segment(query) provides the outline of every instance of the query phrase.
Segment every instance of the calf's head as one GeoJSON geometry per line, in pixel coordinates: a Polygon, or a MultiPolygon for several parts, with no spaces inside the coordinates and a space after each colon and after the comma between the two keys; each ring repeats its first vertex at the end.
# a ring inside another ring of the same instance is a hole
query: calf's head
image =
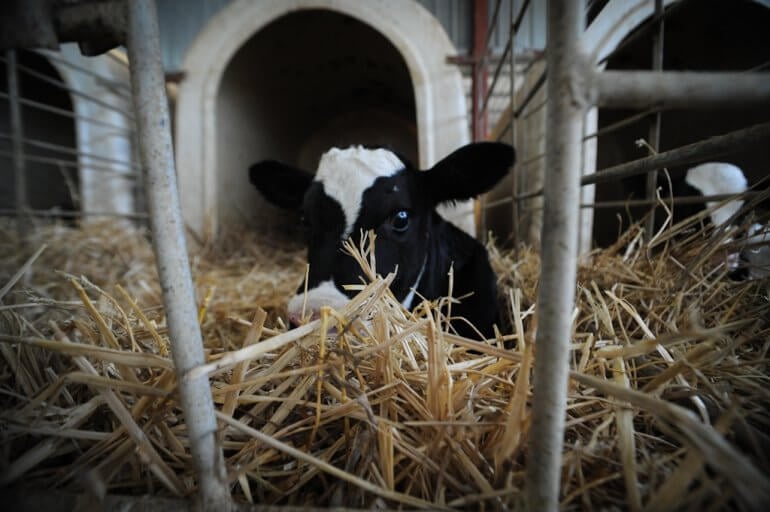
{"type": "Polygon", "coordinates": [[[514,152],[511,146],[499,143],[474,143],[462,147],[426,171],[417,170],[408,162],[387,149],[370,149],[359,146],[342,149],[333,148],[323,155],[315,174],[274,161],[263,161],[250,167],[250,181],[271,203],[284,208],[301,209],[308,251],[309,271],[306,299],[303,285],[289,304],[289,314],[293,321],[298,321],[304,303],[308,312],[317,311],[323,304],[338,308],[350,300],[342,286],[360,283],[360,270],[355,260],[342,251],[342,242],[350,237],[358,245],[362,233],[372,229],[376,235],[375,254],[378,272],[384,274],[397,270],[391,289],[397,299],[411,308],[415,289],[426,270],[433,227],[443,221],[434,210],[438,204],[469,199],[490,189],[505,175],[514,162],[514,152]]]}

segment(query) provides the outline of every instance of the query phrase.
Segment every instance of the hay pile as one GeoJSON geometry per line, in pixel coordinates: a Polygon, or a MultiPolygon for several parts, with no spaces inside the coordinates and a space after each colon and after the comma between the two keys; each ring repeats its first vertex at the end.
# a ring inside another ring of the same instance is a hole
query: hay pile
{"type": "MultiPolygon", "coordinates": [[[[209,365],[198,370],[210,374],[233,494],[238,500],[287,505],[430,508],[522,508],[525,464],[529,426],[538,259],[533,251],[505,252],[489,246],[508,320],[498,339],[482,345],[447,333],[447,301],[424,303],[413,313],[406,312],[387,290],[388,278],[374,277],[344,311],[325,311],[320,320],[288,332],[281,322],[282,306],[305,272],[302,250],[262,236],[232,234],[191,254],[209,365]]],[[[632,229],[615,247],[594,253],[581,268],[571,349],[572,361],[561,499],[564,509],[753,508],[767,500],[770,466],[768,359],[770,311],[766,281],[734,282],[725,276],[722,248],[693,221],[659,234],[650,246],[642,246],[639,228],[632,229]]],[[[152,253],[144,231],[100,223],[81,230],[42,226],[21,242],[7,226],[0,231],[0,367],[0,483],[35,488],[85,489],[91,493],[188,495],[195,490],[184,421],[179,407],[152,253]],[[48,246],[33,262],[29,258],[44,242],[48,246]]],[[[364,247],[350,249],[370,274],[371,256],[364,247]]]]}

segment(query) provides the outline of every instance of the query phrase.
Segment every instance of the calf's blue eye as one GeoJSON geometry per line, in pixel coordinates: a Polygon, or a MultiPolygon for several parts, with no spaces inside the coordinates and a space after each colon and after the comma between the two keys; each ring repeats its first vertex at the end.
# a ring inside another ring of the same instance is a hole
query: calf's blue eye
{"type": "Polygon", "coordinates": [[[402,233],[408,229],[409,225],[409,213],[405,210],[400,210],[393,215],[391,219],[391,224],[392,228],[395,232],[402,233]]]}

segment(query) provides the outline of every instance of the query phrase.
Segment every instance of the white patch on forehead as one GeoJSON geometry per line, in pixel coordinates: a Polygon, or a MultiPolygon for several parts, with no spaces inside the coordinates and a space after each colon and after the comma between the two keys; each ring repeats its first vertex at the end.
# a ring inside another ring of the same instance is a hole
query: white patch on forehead
{"type": "Polygon", "coordinates": [[[352,228],[360,212],[362,198],[364,191],[370,187],[377,178],[391,176],[405,167],[403,162],[393,153],[385,149],[366,149],[361,146],[353,146],[346,149],[332,148],[321,157],[315,180],[323,184],[324,192],[340,204],[344,212],[346,224],[343,236],[343,240],[351,234],[352,228]]]}

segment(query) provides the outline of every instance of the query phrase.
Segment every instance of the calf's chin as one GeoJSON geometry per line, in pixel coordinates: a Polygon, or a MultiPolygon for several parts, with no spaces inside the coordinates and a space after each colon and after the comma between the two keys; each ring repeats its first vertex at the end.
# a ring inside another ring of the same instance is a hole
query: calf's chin
{"type": "Polygon", "coordinates": [[[339,311],[349,302],[349,298],[338,289],[332,280],[321,282],[318,286],[308,290],[306,294],[302,291],[290,299],[287,308],[290,322],[294,325],[299,325],[306,319],[314,319],[318,317],[318,313],[322,306],[328,306],[339,311]]]}

